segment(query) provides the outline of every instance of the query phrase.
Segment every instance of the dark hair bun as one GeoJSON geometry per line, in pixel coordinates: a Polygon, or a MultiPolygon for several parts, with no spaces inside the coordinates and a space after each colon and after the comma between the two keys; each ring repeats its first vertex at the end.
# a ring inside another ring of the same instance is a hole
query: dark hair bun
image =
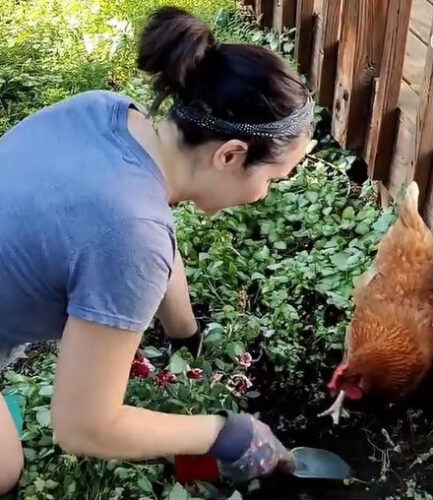
{"type": "Polygon", "coordinates": [[[139,69],[155,76],[155,90],[164,96],[182,93],[188,78],[201,62],[208,50],[215,46],[216,41],[210,29],[205,23],[181,9],[173,7],[163,7],[153,12],[145,26],[140,38],[137,64],[139,69]]]}

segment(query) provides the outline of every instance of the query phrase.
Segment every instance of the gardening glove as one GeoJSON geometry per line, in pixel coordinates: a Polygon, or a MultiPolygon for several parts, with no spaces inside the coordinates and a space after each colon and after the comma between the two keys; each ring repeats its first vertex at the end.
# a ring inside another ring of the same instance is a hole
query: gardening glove
{"type": "Polygon", "coordinates": [[[198,480],[210,482],[216,482],[221,477],[234,483],[245,482],[253,478],[270,474],[278,467],[290,473],[295,467],[294,459],[291,454],[273,434],[268,426],[249,415],[228,416],[225,424],[207,455],[202,457],[192,457],[184,456],[176,457],[175,461],[177,478],[182,484],[190,484],[198,480]]]}
{"type": "Polygon", "coordinates": [[[179,350],[184,346],[189,351],[194,358],[196,358],[200,356],[202,350],[203,338],[203,332],[200,325],[197,320],[197,330],[192,336],[184,338],[171,338],[167,334],[167,338],[169,342],[168,354],[170,356],[179,350]]]}
{"type": "Polygon", "coordinates": [[[225,424],[218,437],[208,454],[217,458],[222,476],[234,483],[246,482],[256,477],[269,475],[277,468],[282,468],[288,472],[292,471],[295,467],[294,459],[291,454],[276,437],[268,426],[250,415],[228,416],[225,424]]]}

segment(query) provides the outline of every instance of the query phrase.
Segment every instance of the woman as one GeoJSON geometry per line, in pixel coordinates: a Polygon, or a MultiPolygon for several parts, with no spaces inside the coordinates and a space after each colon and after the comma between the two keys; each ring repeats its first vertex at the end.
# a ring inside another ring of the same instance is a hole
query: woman
{"type": "MultiPolygon", "coordinates": [[[[58,443],[68,452],[103,458],[140,459],[180,454],[209,454],[219,459],[227,476],[247,478],[271,471],[281,461],[291,461],[291,456],[265,425],[249,416],[230,417],[169,415],[123,405],[130,366],[143,333],[156,313],[175,348],[185,343],[196,356],[200,348],[201,336],[191,308],[182,261],[177,250],[169,205],[189,199],[209,215],[225,208],[254,202],[266,197],[271,181],[286,177],[304,156],[311,132],[313,105],[298,77],[290,72],[284,61],[268,50],[248,45],[218,44],[206,24],[176,8],[163,8],[153,13],[140,38],[138,67],[153,76],[157,97],[152,112],[168,96],[175,103],[158,127],[141,114],[131,100],[106,92],[87,92],[37,112],[13,128],[0,141],[0,368],[8,363],[16,346],[33,341],[62,338],[52,405],[52,422],[58,443]]],[[[9,490],[18,481],[23,465],[22,448],[4,400],[0,395],[0,494],[9,490]]]]}

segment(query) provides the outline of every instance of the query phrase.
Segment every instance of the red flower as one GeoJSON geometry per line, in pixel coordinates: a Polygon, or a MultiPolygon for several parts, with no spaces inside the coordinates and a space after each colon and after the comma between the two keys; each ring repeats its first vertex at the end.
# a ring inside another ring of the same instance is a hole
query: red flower
{"type": "Polygon", "coordinates": [[[203,379],[203,370],[199,368],[195,368],[187,371],[186,375],[189,379],[198,380],[203,379]]]}
{"type": "Polygon", "coordinates": [[[158,387],[163,387],[167,385],[168,384],[175,384],[177,381],[177,376],[169,371],[165,370],[155,375],[154,380],[154,384],[158,387]]]}
{"type": "Polygon", "coordinates": [[[250,353],[246,352],[236,356],[236,360],[238,363],[240,365],[246,368],[250,367],[252,362],[252,357],[250,353]]]}
{"type": "Polygon", "coordinates": [[[240,396],[246,393],[248,389],[252,387],[252,382],[245,375],[241,374],[237,374],[230,377],[230,379],[227,384],[227,388],[236,395],[240,396]]]}
{"type": "Polygon", "coordinates": [[[145,358],[137,351],[133,362],[131,368],[130,373],[130,377],[147,378],[154,371],[154,367],[147,358],[145,358]]]}

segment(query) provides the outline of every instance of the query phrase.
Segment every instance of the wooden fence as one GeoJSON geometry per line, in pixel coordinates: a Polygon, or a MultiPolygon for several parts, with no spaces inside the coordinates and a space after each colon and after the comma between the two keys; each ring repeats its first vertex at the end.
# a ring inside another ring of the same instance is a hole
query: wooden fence
{"type": "Polygon", "coordinates": [[[401,186],[415,179],[420,186],[420,209],[432,228],[433,225],[433,0],[245,0],[261,17],[262,25],[280,30],[284,27],[296,27],[295,55],[301,71],[308,76],[310,86],[315,91],[318,102],[332,112],[332,133],[341,146],[356,150],[364,157],[370,178],[381,181],[382,200],[386,203],[389,193],[394,194],[401,186]]]}

